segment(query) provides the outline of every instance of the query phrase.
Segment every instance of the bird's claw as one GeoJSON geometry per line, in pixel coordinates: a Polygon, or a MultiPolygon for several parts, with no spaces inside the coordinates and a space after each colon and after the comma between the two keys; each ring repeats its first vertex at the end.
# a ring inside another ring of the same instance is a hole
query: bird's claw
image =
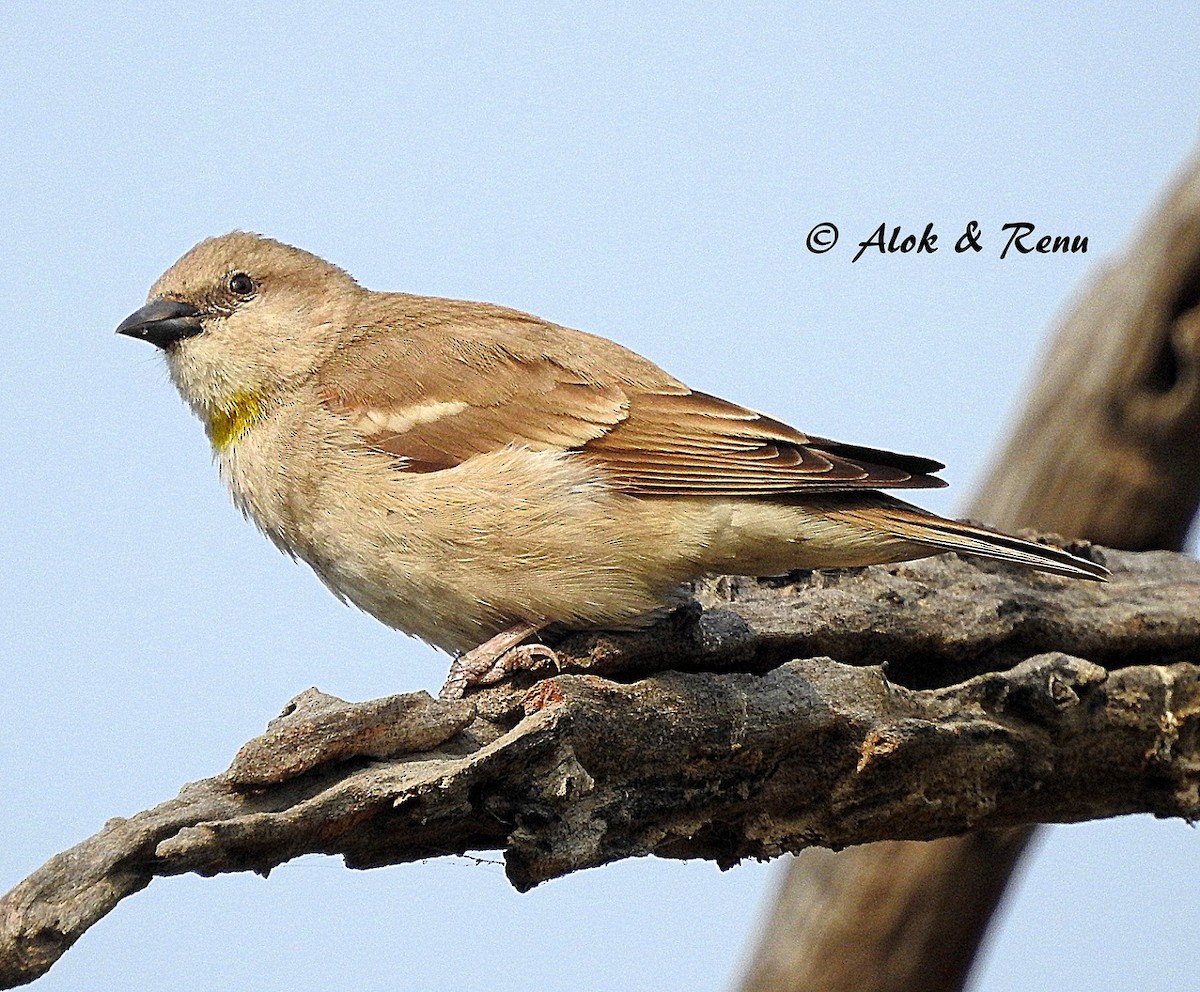
{"type": "Polygon", "coordinates": [[[534,643],[506,648],[499,652],[493,650],[485,651],[487,644],[461,655],[453,662],[445,683],[439,693],[440,699],[462,699],[467,689],[496,684],[514,671],[535,671],[548,665],[557,670],[560,666],[556,652],[545,645],[534,643]]]}

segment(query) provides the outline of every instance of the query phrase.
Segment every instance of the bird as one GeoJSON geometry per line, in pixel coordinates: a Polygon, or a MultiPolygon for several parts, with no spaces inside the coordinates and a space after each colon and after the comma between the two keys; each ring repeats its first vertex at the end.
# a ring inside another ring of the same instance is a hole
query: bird
{"type": "Polygon", "coordinates": [[[507,670],[505,660],[541,631],[626,630],[646,625],[679,603],[688,582],[713,573],[771,577],[799,569],[834,569],[915,560],[947,551],[975,555],[1075,578],[1104,580],[1105,567],[1060,549],[933,514],[883,491],[944,487],[936,460],[812,436],[749,408],[688,387],[644,357],[612,341],[498,305],[365,289],[343,269],[303,250],[253,233],[236,231],[195,244],[152,285],[147,302],[118,325],[117,332],[158,346],[177,391],[203,423],[233,501],[280,550],[307,563],[336,596],[456,657],[442,695],[457,696],[507,670]]]}

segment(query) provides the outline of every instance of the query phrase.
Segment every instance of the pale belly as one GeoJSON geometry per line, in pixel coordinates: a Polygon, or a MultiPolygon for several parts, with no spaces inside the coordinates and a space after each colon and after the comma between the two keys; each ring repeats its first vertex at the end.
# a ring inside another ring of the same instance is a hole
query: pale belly
{"type": "Polygon", "coordinates": [[[427,474],[401,472],[389,456],[326,447],[311,463],[320,467],[303,480],[280,473],[272,445],[297,442],[296,437],[254,432],[220,460],[235,500],[278,546],[307,562],[334,592],[389,625],[449,651],[465,651],[517,622],[552,623],[570,628],[624,629],[642,623],[675,600],[682,582],[707,573],[773,575],[795,568],[855,565],[923,555],[919,547],[829,520],[816,509],[762,501],[702,498],[641,498],[614,491],[598,480],[594,467],[576,455],[509,448],[473,458],[454,468],[427,474]]]}

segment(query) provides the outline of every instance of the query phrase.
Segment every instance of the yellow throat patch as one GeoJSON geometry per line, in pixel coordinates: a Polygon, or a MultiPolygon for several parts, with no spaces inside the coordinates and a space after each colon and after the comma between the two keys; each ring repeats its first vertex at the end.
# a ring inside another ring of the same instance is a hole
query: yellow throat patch
{"type": "Polygon", "coordinates": [[[207,431],[215,449],[222,451],[240,439],[257,421],[263,413],[263,404],[260,398],[252,394],[237,394],[219,408],[211,413],[207,422],[207,431]]]}

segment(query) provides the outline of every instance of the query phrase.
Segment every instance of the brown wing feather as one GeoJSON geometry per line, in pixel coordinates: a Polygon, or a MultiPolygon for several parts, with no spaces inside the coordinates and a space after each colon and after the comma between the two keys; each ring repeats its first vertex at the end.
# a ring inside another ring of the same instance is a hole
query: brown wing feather
{"type": "Polygon", "coordinates": [[[937,487],[945,483],[926,474],[942,466],[931,460],[845,445],[809,437],[783,423],[727,401],[698,392],[683,394],[640,394],[631,398],[629,417],[580,449],[582,453],[599,461],[623,489],[649,495],[754,495],[830,491],[849,489],[937,487]]]}
{"type": "MultiPolygon", "coordinates": [[[[388,322],[362,328],[362,335],[322,371],[325,405],[354,424],[371,446],[401,458],[412,471],[435,471],[452,467],[473,456],[517,444],[535,449],[575,451],[596,463],[615,486],[640,495],[775,495],[855,489],[940,487],[946,483],[928,474],[943,467],[932,460],[810,437],[776,420],[708,394],[692,391],[641,357],[607,340],[545,323],[523,314],[453,301],[426,301],[425,309],[397,325],[394,305],[388,322]]],[[[414,310],[422,298],[389,296],[414,310]]]]}

